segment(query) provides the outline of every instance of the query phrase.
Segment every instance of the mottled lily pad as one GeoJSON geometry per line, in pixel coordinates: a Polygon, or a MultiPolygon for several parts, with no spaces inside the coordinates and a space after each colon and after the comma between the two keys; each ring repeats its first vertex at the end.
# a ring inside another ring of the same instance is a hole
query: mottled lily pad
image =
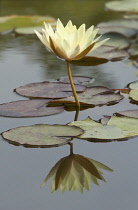
{"type": "MultiPolygon", "coordinates": [[[[20,87],[15,89],[16,93],[21,94],[19,95],[25,96],[31,98],[62,98],[74,95],[72,93],[72,92],[70,84],[63,83],[57,82],[51,82],[43,81],[45,82],[35,83],[31,83],[20,87]]],[[[83,92],[86,88],[85,86],[79,85],[75,85],[77,93],[78,92],[83,92]]]]}
{"type": "Polygon", "coordinates": [[[106,8],[112,11],[119,12],[127,12],[132,13],[136,14],[134,13],[138,14],[138,1],[136,0],[124,0],[120,1],[112,1],[108,2],[105,4],[106,8]]]}
{"type": "Polygon", "coordinates": [[[95,141],[102,141],[123,140],[133,137],[138,135],[138,119],[128,117],[124,117],[112,116],[105,126],[93,120],[89,117],[85,120],[80,121],[76,121],[69,124],[69,125],[73,125],[77,126],[81,128],[85,131],[84,134],[81,135],[77,138],[95,141]]]}
{"type": "Polygon", "coordinates": [[[64,145],[68,143],[71,137],[75,137],[83,133],[83,130],[75,126],[61,125],[56,125],[40,124],[36,124],[38,125],[27,126],[14,128],[2,133],[3,138],[6,140],[7,140],[12,143],[26,146],[33,147],[54,147],[64,145]]]}
{"type": "Polygon", "coordinates": [[[138,118],[138,110],[125,110],[127,111],[123,111],[115,113],[116,114],[122,116],[124,116],[134,118],[138,118]]]}
{"type": "Polygon", "coordinates": [[[11,30],[23,27],[31,27],[42,26],[44,21],[49,23],[55,22],[55,18],[48,16],[26,16],[20,15],[22,16],[15,15],[11,15],[13,16],[8,16],[0,17],[0,33],[2,32],[11,30]]]}
{"type": "MultiPolygon", "coordinates": [[[[78,93],[78,98],[82,106],[83,105],[92,105],[96,106],[97,105],[101,105],[110,104],[114,102],[118,102],[119,100],[123,99],[123,96],[118,93],[120,92],[115,93],[115,91],[114,91],[102,86],[93,86],[95,87],[90,87],[85,90],[86,91],[82,93],[78,93]]],[[[75,103],[74,97],[69,97],[67,98],[56,100],[51,101],[51,103],[71,104],[73,104],[75,103]]]]}
{"type": "Polygon", "coordinates": [[[63,106],[55,107],[46,107],[47,103],[51,100],[49,99],[41,99],[37,100],[33,99],[35,100],[24,100],[9,102],[11,103],[0,104],[0,116],[11,117],[35,117],[46,116],[60,113],[60,112],[64,111],[64,107],[63,106]]]}

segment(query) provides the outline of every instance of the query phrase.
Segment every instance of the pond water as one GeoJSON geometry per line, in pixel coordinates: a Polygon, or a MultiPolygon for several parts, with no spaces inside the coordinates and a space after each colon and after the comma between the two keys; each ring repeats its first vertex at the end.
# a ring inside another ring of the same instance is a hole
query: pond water
{"type": "MultiPolygon", "coordinates": [[[[50,180],[43,188],[39,188],[48,173],[58,160],[65,156],[69,155],[69,145],[52,148],[27,148],[10,144],[5,141],[1,137],[0,156],[0,210],[12,210],[19,209],[38,210],[68,209],[84,210],[82,209],[106,210],[110,209],[115,210],[137,210],[138,181],[137,176],[138,170],[138,166],[137,162],[138,156],[137,150],[138,146],[138,137],[126,141],[105,143],[95,143],[74,139],[74,153],[82,155],[86,157],[94,159],[108,166],[114,170],[113,172],[104,171],[104,175],[106,183],[100,181],[100,187],[91,183],[91,191],[84,190],[83,195],[79,191],[71,192],[65,191],[62,195],[60,191],[50,194],[50,180]]],[[[25,99],[13,92],[15,88],[28,83],[53,80],[67,75],[66,66],[65,62],[56,58],[56,56],[46,51],[36,36],[16,36],[11,33],[0,35],[0,69],[1,73],[0,82],[1,86],[0,91],[0,102],[2,103],[25,99]]],[[[110,12],[106,12],[104,9],[105,0],[95,0],[91,1],[71,0],[64,1],[60,0],[55,1],[39,0],[16,1],[12,0],[0,0],[0,16],[10,15],[14,14],[49,15],[59,18],[65,23],[70,19],[77,25],[85,22],[88,27],[93,24],[97,24],[100,22],[119,18],[120,15],[110,12]]],[[[136,80],[136,69],[126,61],[111,62],[93,67],[81,67],[72,65],[72,74],[93,77],[94,79],[93,85],[100,85],[112,88],[123,88],[129,83],[136,80]]],[[[32,118],[0,118],[0,128],[1,132],[20,126],[30,125],[42,123],[57,124],[65,124],[73,121],[75,112],[70,112],[64,111],[63,113],[46,117],[32,118]]],[[[100,119],[104,115],[112,115],[114,112],[124,110],[137,108],[135,105],[128,103],[121,102],[117,105],[92,108],[80,112],[79,116],[79,120],[85,119],[89,116],[96,120],[100,119]]]]}

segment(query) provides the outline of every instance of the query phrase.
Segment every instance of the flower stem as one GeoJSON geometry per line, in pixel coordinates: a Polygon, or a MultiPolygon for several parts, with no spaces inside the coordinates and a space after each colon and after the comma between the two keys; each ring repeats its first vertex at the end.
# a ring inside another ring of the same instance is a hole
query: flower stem
{"type": "Polygon", "coordinates": [[[68,144],[70,145],[70,155],[73,154],[73,143],[69,142],[68,144]]]}
{"type": "Polygon", "coordinates": [[[76,91],[73,81],[70,67],[70,61],[67,60],[67,65],[68,75],[70,83],[72,90],[76,103],[77,106],[80,111],[80,105],[76,91]]]}

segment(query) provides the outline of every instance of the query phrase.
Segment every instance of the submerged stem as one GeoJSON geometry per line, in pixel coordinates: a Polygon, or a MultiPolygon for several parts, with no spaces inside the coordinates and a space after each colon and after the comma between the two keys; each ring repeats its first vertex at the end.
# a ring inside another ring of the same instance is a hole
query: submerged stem
{"type": "Polygon", "coordinates": [[[76,104],[78,108],[79,109],[80,109],[80,105],[76,91],[73,81],[70,67],[70,61],[67,60],[67,65],[68,75],[70,83],[72,90],[76,103],[76,104]]]}

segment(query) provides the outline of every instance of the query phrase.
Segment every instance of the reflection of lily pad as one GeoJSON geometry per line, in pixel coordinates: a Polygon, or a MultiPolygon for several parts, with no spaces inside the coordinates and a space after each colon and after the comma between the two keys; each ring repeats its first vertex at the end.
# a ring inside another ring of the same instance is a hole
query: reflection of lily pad
{"type": "MultiPolygon", "coordinates": [[[[123,99],[123,96],[118,93],[116,93],[113,91],[105,87],[100,86],[96,86],[94,87],[90,87],[85,90],[86,91],[82,93],[78,93],[78,98],[82,106],[83,105],[100,105],[109,104],[114,102],[118,102],[119,100],[123,99]]],[[[75,103],[74,97],[69,97],[67,98],[56,100],[51,101],[51,103],[71,104],[73,104],[75,103]]]]}
{"type": "Polygon", "coordinates": [[[16,101],[8,103],[2,104],[0,106],[0,116],[11,117],[37,117],[51,115],[59,113],[65,110],[63,106],[55,107],[46,107],[47,103],[51,100],[45,99],[42,100],[26,100],[16,101]]]}
{"type": "Polygon", "coordinates": [[[31,27],[42,26],[43,24],[43,22],[47,22],[51,23],[56,21],[55,20],[53,17],[47,16],[23,16],[14,15],[10,16],[0,17],[0,32],[2,32],[15,29],[23,27],[31,27]]]}
{"type": "Polygon", "coordinates": [[[106,3],[105,5],[107,9],[118,12],[123,12],[136,13],[137,15],[138,11],[138,1],[136,0],[124,0],[120,1],[111,1],[106,3]]]}
{"type": "MultiPolygon", "coordinates": [[[[89,77],[77,76],[73,76],[73,80],[74,84],[80,84],[87,83],[91,82],[93,78],[89,77]]],[[[69,78],[67,77],[61,77],[57,80],[60,82],[65,83],[70,83],[69,80],[69,78]]]]}
{"type": "Polygon", "coordinates": [[[87,120],[77,121],[73,122],[68,125],[74,125],[79,127],[83,129],[85,133],[78,137],[81,139],[82,139],[98,141],[102,141],[121,140],[130,138],[138,135],[138,119],[133,118],[125,117],[112,116],[108,122],[107,125],[102,125],[102,124],[95,121],[90,118],[85,119],[87,120]]]}
{"type": "Polygon", "coordinates": [[[69,137],[75,137],[83,133],[82,129],[79,128],[74,126],[62,125],[54,125],[42,124],[38,124],[36,125],[28,126],[15,128],[2,133],[3,138],[13,143],[26,146],[33,147],[35,146],[40,147],[54,147],[63,145],[68,143],[69,139],[66,138],[69,137]]]}
{"type": "MultiPolygon", "coordinates": [[[[72,92],[70,84],[68,84],[57,82],[49,82],[45,81],[45,82],[36,83],[32,83],[22,86],[18,88],[16,88],[16,92],[21,95],[24,96],[32,98],[62,98],[74,95],[72,93],[72,92]]],[[[85,86],[79,85],[75,85],[77,93],[78,92],[83,92],[86,88],[85,86]]]]}

